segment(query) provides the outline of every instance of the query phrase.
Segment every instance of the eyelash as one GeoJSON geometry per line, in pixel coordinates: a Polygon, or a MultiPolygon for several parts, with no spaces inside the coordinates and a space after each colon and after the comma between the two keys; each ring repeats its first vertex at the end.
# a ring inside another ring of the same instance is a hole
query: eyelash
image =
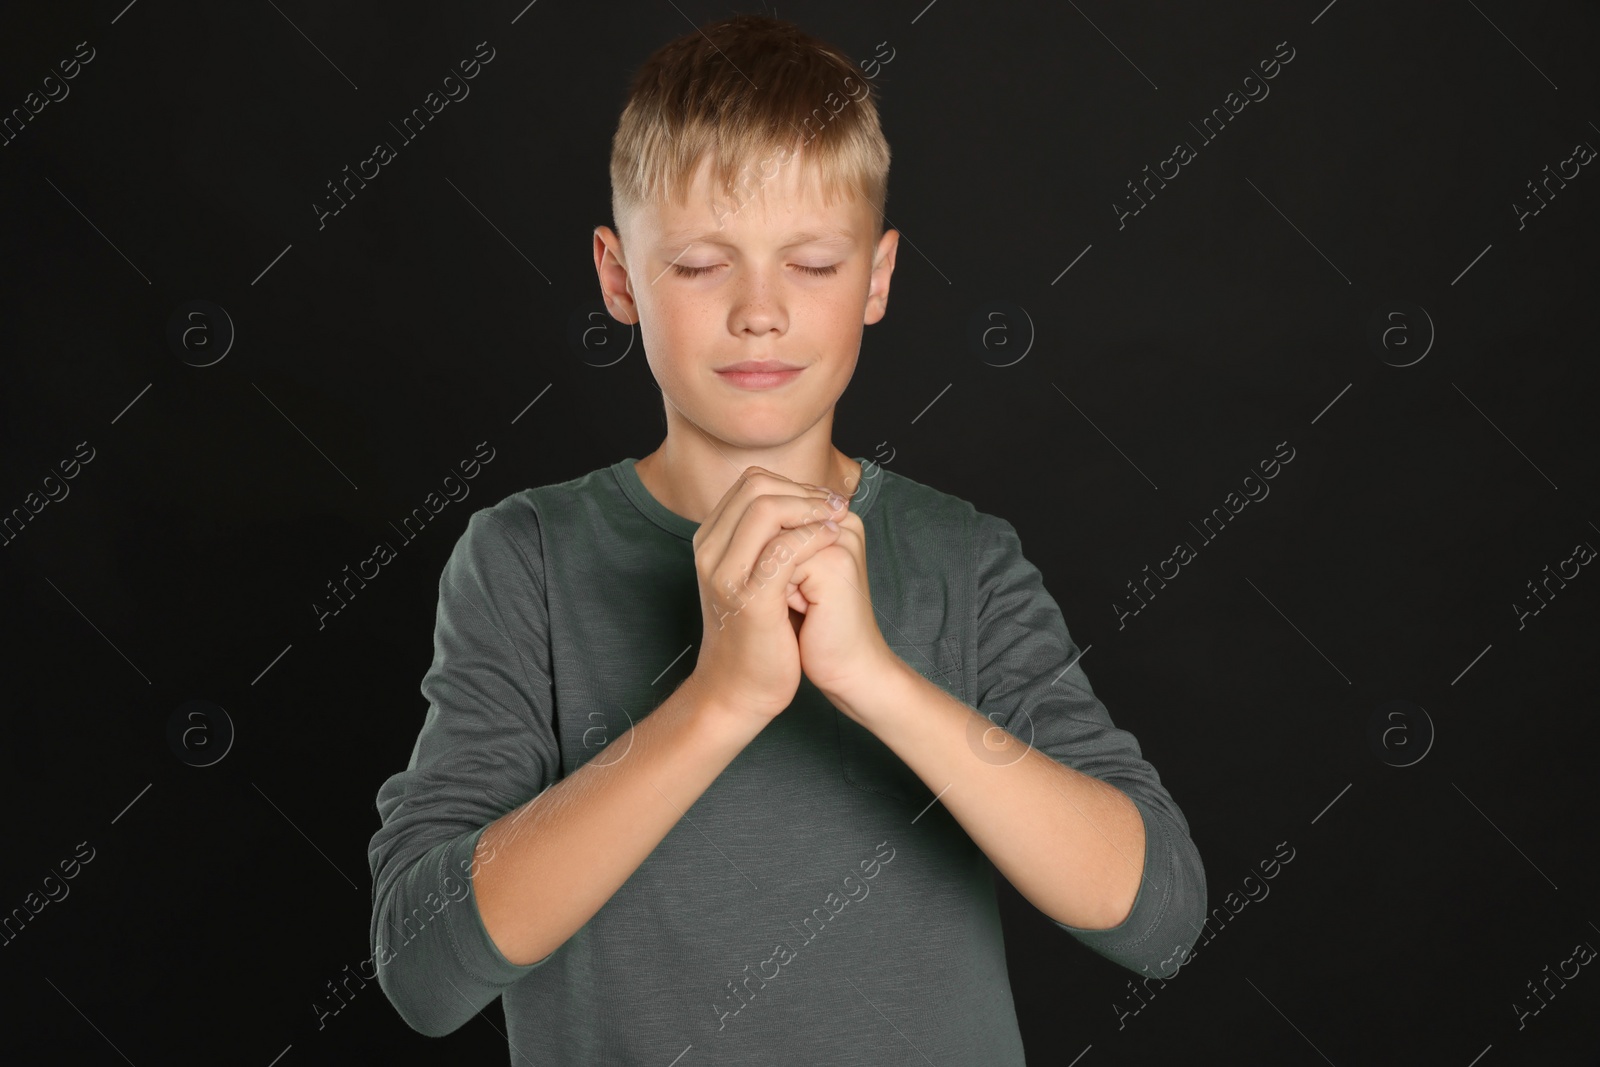
{"type": "MultiPolygon", "coordinates": [[[[715,270],[715,266],[691,268],[676,264],[672,264],[673,270],[680,277],[695,277],[707,274],[715,270]]],[[[814,276],[827,276],[836,274],[838,270],[838,265],[820,268],[796,265],[799,270],[814,276]]]]}

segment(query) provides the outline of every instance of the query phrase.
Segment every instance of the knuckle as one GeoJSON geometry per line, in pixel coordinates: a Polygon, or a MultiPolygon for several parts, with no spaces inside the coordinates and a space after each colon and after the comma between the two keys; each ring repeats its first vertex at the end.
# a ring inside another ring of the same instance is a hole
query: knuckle
{"type": "Polygon", "coordinates": [[[752,501],[751,510],[764,522],[775,520],[782,515],[785,510],[785,500],[781,495],[773,494],[763,494],[752,501]]]}

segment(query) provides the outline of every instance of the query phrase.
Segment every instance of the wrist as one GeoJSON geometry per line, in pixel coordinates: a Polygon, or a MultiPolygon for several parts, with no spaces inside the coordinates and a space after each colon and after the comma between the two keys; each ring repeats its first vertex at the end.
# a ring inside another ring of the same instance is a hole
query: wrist
{"type": "Polygon", "coordinates": [[[741,748],[763,730],[771,719],[728,702],[698,674],[691,672],[680,685],[679,692],[687,702],[687,716],[699,732],[719,741],[723,741],[741,748]]]}
{"type": "Polygon", "coordinates": [[[903,698],[912,678],[920,679],[913,669],[884,644],[879,653],[866,661],[866,665],[848,681],[828,688],[818,687],[832,704],[848,717],[865,726],[907,703],[903,698]]]}

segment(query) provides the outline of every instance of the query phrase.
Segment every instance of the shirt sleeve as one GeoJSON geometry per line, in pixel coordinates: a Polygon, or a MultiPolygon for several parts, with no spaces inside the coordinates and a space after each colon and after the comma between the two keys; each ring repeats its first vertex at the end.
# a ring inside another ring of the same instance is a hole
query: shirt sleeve
{"type": "Polygon", "coordinates": [[[1165,977],[1175,973],[1199,936],[1208,901],[1204,869],[1185,817],[1131,733],[1115,726],[1079,663],[1080,651],[1068,632],[1062,612],[1044,586],[1040,571],[1024,557],[1016,529],[1004,519],[978,511],[973,542],[978,656],[976,697],[978,710],[1014,736],[1058,762],[1115,786],[1131,799],[1143,820],[1145,842],[1143,874],[1132,910],[1122,923],[1107,929],[1083,929],[1052,921],[1094,952],[1133,971],[1165,977]]]}
{"type": "Polygon", "coordinates": [[[432,1037],[455,1031],[512,984],[550,958],[519,966],[506,959],[485,930],[473,888],[474,851],[487,825],[538,794],[560,777],[560,755],[554,732],[546,602],[542,572],[528,561],[544,559],[536,525],[519,541],[488,507],[472,514],[441,574],[434,637],[434,657],[419,686],[429,705],[407,768],[389,777],[378,790],[376,805],[382,823],[369,844],[369,863],[374,881],[370,941],[381,987],[408,1026],[432,1037]]]}

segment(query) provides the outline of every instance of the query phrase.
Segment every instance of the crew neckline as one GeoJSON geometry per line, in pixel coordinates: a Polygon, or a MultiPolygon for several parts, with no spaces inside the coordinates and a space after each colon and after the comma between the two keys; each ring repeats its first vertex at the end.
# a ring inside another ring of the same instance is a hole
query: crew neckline
{"type": "MultiPolygon", "coordinates": [[[[614,464],[611,469],[620,488],[637,509],[655,524],[669,532],[686,540],[691,540],[701,524],[676,513],[657,500],[643,484],[635,469],[638,459],[634,457],[627,457],[614,464]]],[[[864,518],[882,491],[868,493],[857,514],[864,518]]],[[[857,495],[867,479],[867,461],[861,457],[852,457],[861,469],[861,477],[856,490],[857,495]]],[[[879,467],[879,477],[885,472],[879,467]]]]}

